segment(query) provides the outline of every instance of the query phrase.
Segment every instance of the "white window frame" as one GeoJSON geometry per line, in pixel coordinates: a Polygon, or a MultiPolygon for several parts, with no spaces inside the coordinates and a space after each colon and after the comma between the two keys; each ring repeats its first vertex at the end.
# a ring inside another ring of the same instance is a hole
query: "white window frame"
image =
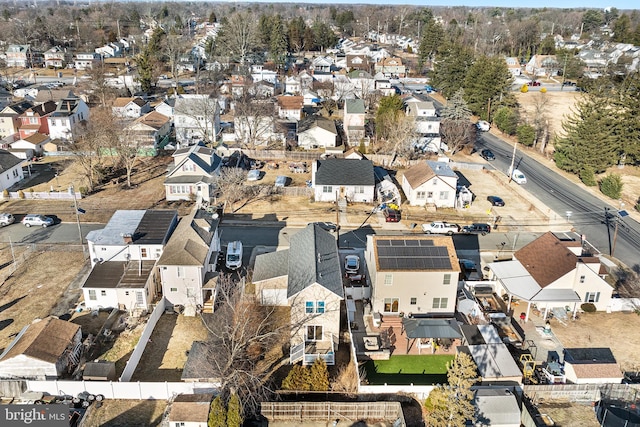
{"type": "Polygon", "coordinates": [[[389,297],[391,298],[385,298],[383,301],[383,312],[386,313],[398,313],[399,311],[399,298],[389,297]],[[390,310],[386,310],[388,304],[390,310]],[[394,309],[394,302],[395,304],[395,312],[394,309]]]}
{"type": "Polygon", "coordinates": [[[332,186],[326,186],[326,185],[322,187],[322,192],[326,194],[328,193],[332,193],[333,191],[333,190],[332,186]]]}
{"type": "Polygon", "coordinates": [[[305,341],[323,341],[324,333],[324,329],[322,325],[306,325],[305,330],[305,341]],[[313,333],[311,337],[309,334],[310,328],[314,328],[312,329],[313,333]],[[318,335],[318,331],[320,332],[318,335]],[[319,339],[318,337],[319,334],[319,339]]]}
{"type": "Polygon", "coordinates": [[[94,289],[89,289],[88,293],[89,297],[89,300],[96,301],[97,299],[96,290],[94,289]]]}
{"type": "Polygon", "coordinates": [[[448,297],[435,297],[434,299],[433,297],[432,308],[435,309],[440,309],[447,308],[448,304],[448,297]]]}
{"type": "Polygon", "coordinates": [[[392,286],[393,284],[393,274],[387,273],[384,277],[384,285],[387,286],[392,286]]]}
{"type": "Polygon", "coordinates": [[[586,292],[584,302],[587,303],[598,303],[599,301],[600,296],[600,292],[586,292]]]}
{"type": "Polygon", "coordinates": [[[453,276],[449,273],[445,273],[443,277],[443,285],[447,285],[451,284],[451,276],[453,276]]]}

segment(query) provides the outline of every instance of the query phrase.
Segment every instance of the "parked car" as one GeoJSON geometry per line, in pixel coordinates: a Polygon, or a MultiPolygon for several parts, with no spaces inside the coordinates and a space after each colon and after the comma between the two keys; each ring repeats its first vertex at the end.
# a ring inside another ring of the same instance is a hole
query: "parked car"
{"type": "Polygon", "coordinates": [[[356,255],[347,255],[345,258],[345,271],[347,275],[352,274],[356,274],[359,272],[360,264],[360,260],[358,256],[356,255]]]}
{"type": "Polygon", "coordinates": [[[476,125],[479,130],[483,132],[488,132],[490,129],[490,123],[486,121],[482,120],[479,120],[476,125]]]}
{"type": "Polygon", "coordinates": [[[532,81],[527,83],[528,86],[533,86],[533,87],[537,86],[541,86],[541,82],[537,81],[532,81]]]}
{"type": "Polygon", "coordinates": [[[276,177],[275,184],[273,184],[277,187],[284,187],[288,185],[289,179],[287,176],[281,175],[276,177]]]}
{"type": "Polygon", "coordinates": [[[496,206],[501,207],[505,206],[505,201],[504,203],[503,199],[498,196],[488,196],[487,199],[491,204],[492,206],[496,206]]]}
{"type": "Polygon", "coordinates": [[[490,149],[483,149],[480,154],[480,156],[484,159],[488,161],[492,161],[495,160],[495,156],[490,149]]]}
{"type": "Polygon", "coordinates": [[[9,213],[0,213],[0,226],[4,227],[9,225],[15,222],[15,219],[13,215],[9,213]]]}
{"type": "Polygon", "coordinates": [[[429,234],[445,234],[450,236],[460,231],[460,228],[458,224],[449,223],[445,221],[435,221],[428,224],[422,224],[421,228],[424,233],[429,234]]]}
{"type": "Polygon", "coordinates": [[[401,215],[400,211],[389,208],[384,208],[383,213],[385,217],[385,221],[388,222],[399,222],[401,219],[401,215]]]}
{"type": "Polygon", "coordinates": [[[462,231],[463,233],[470,234],[480,234],[484,236],[485,235],[491,232],[491,227],[489,224],[483,223],[472,223],[472,224],[464,226],[463,225],[462,231]]]}
{"type": "Polygon", "coordinates": [[[261,177],[261,173],[259,170],[255,169],[251,170],[250,170],[247,175],[247,180],[250,181],[256,181],[260,179],[261,177]]]}
{"type": "Polygon", "coordinates": [[[564,86],[576,86],[576,82],[569,81],[565,81],[561,84],[564,86]]]}
{"type": "Polygon", "coordinates": [[[54,220],[51,218],[43,215],[35,214],[28,214],[23,218],[21,222],[27,227],[36,226],[40,226],[45,228],[54,224],[54,220]]]}

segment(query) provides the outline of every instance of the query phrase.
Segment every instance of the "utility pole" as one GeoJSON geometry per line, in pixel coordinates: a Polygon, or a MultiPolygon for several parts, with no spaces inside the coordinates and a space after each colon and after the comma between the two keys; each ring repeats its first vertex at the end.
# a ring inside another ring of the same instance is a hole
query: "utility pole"
{"type": "Polygon", "coordinates": [[[563,77],[561,87],[561,91],[563,90],[565,81],[566,79],[566,70],[568,58],[568,53],[565,52],[564,64],[563,69],[563,77]]]}
{"type": "Polygon", "coordinates": [[[508,171],[509,178],[508,182],[510,183],[512,181],[513,177],[513,171],[515,166],[515,162],[517,145],[517,141],[514,141],[514,147],[513,151],[511,164],[508,171]]]}
{"type": "Polygon", "coordinates": [[[84,254],[85,252],[83,239],[81,227],[79,217],[79,211],[75,190],[73,185],[69,187],[69,192],[72,194],[74,203],[74,208],[76,217],[76,221],[78,230],[80,243],[82,247],[83,253],[84,254]]]}
{"type": "Polygon", "coordinates": [[[609,248],[609,252],[611,256],[613,254],[613,250],[611,238],[610,227],[610,219],[609,208],[605,206],[605,222],[607,229],[608,240],[609,248]]]}

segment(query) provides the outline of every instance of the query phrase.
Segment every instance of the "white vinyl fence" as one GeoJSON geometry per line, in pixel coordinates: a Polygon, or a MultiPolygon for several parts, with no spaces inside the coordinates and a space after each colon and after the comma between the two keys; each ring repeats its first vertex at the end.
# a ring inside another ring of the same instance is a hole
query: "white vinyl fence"
{"type": "Polygon", "coordinates": [[[164,296],[158,303],[150,316],[143,332],[130,357],[126,364],[126,365],[120,378],[121,383],[130,381],[144,351],[155,326],[165,310],[166,302],[164,296]]]}
{"type": "Polygon", "coordinates": [[[67,395],[76,396],[83,391],[96,395],[101,394],[107,399],[139,399],[144,400],[148,399],[167,400],[178,394],[187,394],[210,393],[214,392],[219,388],[219,383],[197,382],[124,382],[102,381],[71,381],[67,380],[39,381],[27,380],[27,390],[47,393],[51,395],[67,395]]]}

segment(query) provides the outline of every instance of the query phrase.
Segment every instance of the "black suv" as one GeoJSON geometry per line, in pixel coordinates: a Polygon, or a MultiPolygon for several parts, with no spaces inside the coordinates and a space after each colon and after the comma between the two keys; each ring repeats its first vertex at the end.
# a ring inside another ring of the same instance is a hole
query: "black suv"
{"type": "Polygon", "coordinates": [[[484,159],[488,161],[492,161],[495,160],[495,156],[490,149],[483,149],[480,154],[480,156],[484,159]]]}
{"type": "Polygon", "coordinates": [[[472,223],[474,224],[464,226],[462,229],[462,232],[468,234],[480,234],[484,236],[485,235],[491,232],[491,227],[489,224],[483,223],[472,223]]]}

